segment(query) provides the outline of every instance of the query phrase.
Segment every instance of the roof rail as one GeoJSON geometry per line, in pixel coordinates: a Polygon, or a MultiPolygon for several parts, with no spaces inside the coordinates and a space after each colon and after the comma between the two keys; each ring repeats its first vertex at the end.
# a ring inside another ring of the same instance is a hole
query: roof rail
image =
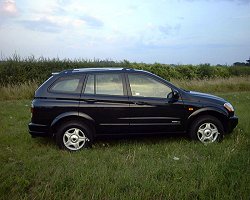
{"type": "Polygon", "coordinates": [[[95,67],[97,68],[79,68],[64,70],[60,72],[53,72],[52,75],[56,75],[60,73],[64,74],[78,72],[94,71],[104,71],[115,70],[116,72],[116,70],[120,71],[118,70],[125,71],[129,71],[129,70],[133,71],[136,69],[130,68],[119,68],[113,67],[107,68],[103,67],[105,68],[101,68],[95,67]]]}
{"type": "Polygon", "coordinates": [[[121,70],[135,70],[132,68],[124,68],[121,70]]]}
{"type": "Polygon", "coordinates": [[[122,70],[125,68],[117,68],[113,67],[115,68],[109,67],[111,68],[105,67],[102,68],[98,67],[94,68],[96,67],[92,68],[79,68],[71,70],[74,72],[75,71],[80,71],[78,72],[83,71],[100,71],[104,70],[102,71],[109,70],[122,70]]]}

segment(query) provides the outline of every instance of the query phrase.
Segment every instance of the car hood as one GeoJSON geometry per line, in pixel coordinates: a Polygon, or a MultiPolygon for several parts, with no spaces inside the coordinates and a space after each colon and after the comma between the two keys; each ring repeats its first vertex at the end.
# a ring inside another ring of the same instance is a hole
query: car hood
{"type": "Polygon", "coordinates": [[[213,95],[205,93],[198,92],[194,91],[189,91],[189,93],[194,99],[204,101],[210,101],[208,102],[223,104],[227,102],[227,101],[220,97],[213,95]]]}

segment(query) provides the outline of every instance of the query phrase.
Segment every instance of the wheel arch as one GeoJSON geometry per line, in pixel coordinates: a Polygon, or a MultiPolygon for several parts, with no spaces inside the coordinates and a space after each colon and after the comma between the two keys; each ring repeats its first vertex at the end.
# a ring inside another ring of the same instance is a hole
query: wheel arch
{"type": "Polygon", "coordinates": [[[56,133],[58,128],[60,125],[69,121],[74,121],[81,122],[85,124],[90,127],[93,133],[93,136],[95,136],[95,122],[93,118],[92,118],[88,115],[84,113],[72,112],[65,112],[67,113],[63,113],[56,117],[52,122],[50,126],[51,131],[54,135],[56,133]]]}
{"type": "Polygon", "coordinates": [[[213,108],[204,108],[199,110],[198,110],[191,114],[188,118],[187,127],[187,131],[189,131],[193,122],[198,118],[202,116],[206,116],[207,115],[215,117],[222,123],[225,132],[229,131],[228,130],[227,123],[227,117],[228,119],[227,113],[224,112],[213,108]]]}

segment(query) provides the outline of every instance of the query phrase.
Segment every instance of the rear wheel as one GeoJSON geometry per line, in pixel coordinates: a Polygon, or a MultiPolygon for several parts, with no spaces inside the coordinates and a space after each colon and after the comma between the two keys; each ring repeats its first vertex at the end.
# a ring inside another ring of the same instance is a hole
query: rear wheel
{"type": "Polygon", "coordinates": [[[189,133],[192,139],[198,140],[203,143],[206,144],[211,143],[218,142],[222,140],[224,135],[224,129],[222,123],[216,118],[212,116],[208,115],[204,116],[203,116],[197,119],[193,122],[189,131],[189,133]]]}
{"type": "Polygon", "coordinates": [[[56,135],[56,141],[59,147],[59,148],[68,150],[73,151],[77,151],[87,147],[91,146],[92,140],[93,140],[92,136],[93,134],[90,128],[85,124],[83,124],[79,122],[74,121],[70,121],[65,124],[61,125],[56,135]]]}

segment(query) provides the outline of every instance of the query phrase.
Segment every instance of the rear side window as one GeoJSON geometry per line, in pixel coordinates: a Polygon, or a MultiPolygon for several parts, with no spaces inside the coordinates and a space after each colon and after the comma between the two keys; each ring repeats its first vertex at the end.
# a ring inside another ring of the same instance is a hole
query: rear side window
{"type": "Polygon", "coordinates": [[[81,88],[81,84],[80,83],[81,77],[79,76],[68,76],[66,77],[62,77],[57,80],[50,88],[50,91],[53,92],[73,93],[80,93],[81,88]]]}
{"type": "Polygon", "coordinates": [[[123,89],[122,77],[121,74],[98,74],[94,75],[89,75],[87,80],[85,89],[84,93],[87,94],[114,95],[122,95],[124,94],[123,89]]]}

